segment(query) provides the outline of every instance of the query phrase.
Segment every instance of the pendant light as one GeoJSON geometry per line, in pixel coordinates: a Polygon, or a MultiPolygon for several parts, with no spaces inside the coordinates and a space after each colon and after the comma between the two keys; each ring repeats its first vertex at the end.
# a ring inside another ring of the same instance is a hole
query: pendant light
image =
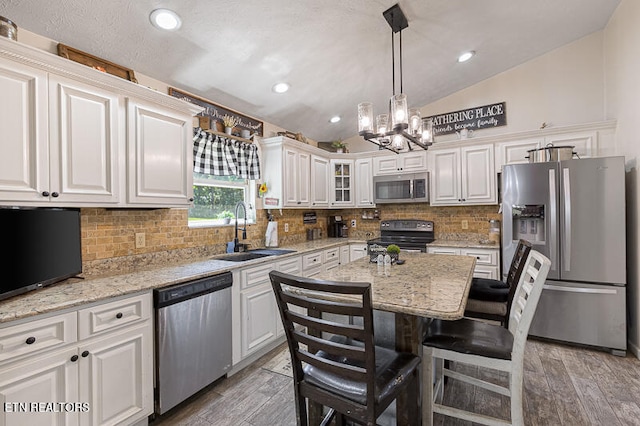
{"type": "Polygon", "coordinates": [[[423,123],[418,109],[408,109],[406,96],[403,92],[402,81],[402,30],[408,27],[408,22],[399,5],[398,3],[385,11],[383,15],[391,28],[392,44],[392,79],[393,93],[389,103],[389,109],[388,114],[380,114],[374,118],[373,104],[369,102],[363,102],[358,105],[358,133],[366,140],[377,145],[381,148],[387,149],[397,153],[404,150],[405,144],[411,151],[414,145],[426,150],[432,143],[432,123],[423,123]],[[395,79],[395,36],[399,32],[399,60],[400,92],[396,95],[395,79]]]}

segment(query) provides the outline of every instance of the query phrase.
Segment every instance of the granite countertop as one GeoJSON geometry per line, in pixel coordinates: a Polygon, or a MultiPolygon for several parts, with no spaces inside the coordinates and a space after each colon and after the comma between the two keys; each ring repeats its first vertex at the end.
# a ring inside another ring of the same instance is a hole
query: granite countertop
{"type": "Polygon", "coordinates": [[[330,238],[316,240],[279,248],[295,250],[294,252],[277,256],[270,256],[243,262],[231,262],[218,259],[223,254],[203,259],[191,260],[187,262],[167,266],[145,267],[131,273],[84,279],[70,279],[41,289],[16,296],[0,302],[0,324],[40,314],[53,312],[118,296],[164,287],[221,273],[264,263],[271,262],[317,250],[326,249],[340,246],[346,243],[361,243],[365,241],[343,238],[330,238]]]}
{"type": "Polygon", "coordinates": [[[472,248],[495,249],[500,249],[500,245],[496,243],[489,242],[488,240],[450,240],[438,239],[426,245],[428,246],[449,247],[456,248],[472,248]]]}
{"type": "Polygon", "coordinates": [[[476,259],[470,256],[455,256],[420,253],[404,253],[400,256],[406,262],[402,265],[390,265],[385,268],[361,259],[319,274],[315,278],[335,281],[352,282],[368,282],[372,284],[372,304],[375,309],[418,316],[454,320],[463,317],[476,259]]]}

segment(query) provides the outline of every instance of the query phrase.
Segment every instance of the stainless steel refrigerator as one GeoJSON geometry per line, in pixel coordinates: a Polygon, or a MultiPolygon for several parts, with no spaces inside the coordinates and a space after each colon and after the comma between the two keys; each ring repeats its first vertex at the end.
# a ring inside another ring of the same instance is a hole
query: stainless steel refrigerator
{"type": "Polygon", "coordinates": [[[626,287],[625,196],[624,156],[513,165],[505,166],[502,175],[502,200],[503,220],[502,247],[503,271],[508,271],[518,240],[522,238],[531,242],[534,249],[548,257],[552,263],[530,330],[530,335],[605,348],[620,356],[626,352],[626,287]]]}

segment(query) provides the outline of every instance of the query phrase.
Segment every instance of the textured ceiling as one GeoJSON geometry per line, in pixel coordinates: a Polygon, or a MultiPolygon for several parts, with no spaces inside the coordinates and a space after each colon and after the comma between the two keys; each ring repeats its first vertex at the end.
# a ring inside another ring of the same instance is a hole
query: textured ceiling
{"type": "MultiPolygon", "coordinates": [[[[176,87],[317,140],[330,140],[350,137],[357,133],[356,115],[358,102],[372,101],[377,111],[386,107],[391,93],[391,30],[381,14],[397,0],[71,0],[3,0],[0,4],[0,15],[14,20],[19,27],[109,60],[176,87]],[[159,7],[171,8],[181,16],[183,24],[177,32],[163,32],[149,25],[149,13],[159,7]],[[292,87],[285,95],[271,92],[273,83],[287,81],[292,87]],[[329,117],[338,114],[344,119],[338,124],[329,124],[329,117]]],[[[404,89],[411,107],[420,107],[563,45],[603,28],[620,0],[399,0],[410,26],[402,32],[404,89]],[[476,50],[477,56],[464,65],[456,62],[456,56],[465,50],[476,50]]]]}

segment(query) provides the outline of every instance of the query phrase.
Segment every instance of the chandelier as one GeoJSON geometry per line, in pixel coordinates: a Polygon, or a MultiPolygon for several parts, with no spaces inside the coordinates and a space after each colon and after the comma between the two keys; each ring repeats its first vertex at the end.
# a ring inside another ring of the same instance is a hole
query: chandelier
{"type": "Polygon", "coordinates": [[[407,96],[403,93],[402,80],[402,30],[408,27],[408,22],[398,3],[397,4],[384,11],[383,15],[391,28],[392,48],[392,75],[393,95],[390,100],[388,114],[380,114],[374,117],[373,104],[369,102],[358,103],[358,133],[366,140],[379,146],[379,149],[385,149],[398,153],[405,149],[405,142],[408,150],[413,150],[414,145],[426,150],[433,143],[432,120],[422,121],[419,109],[407,109],[407,96]],[[400,93],[396,94],[395,34],[399,32],[399,61],[400,93]]]}

